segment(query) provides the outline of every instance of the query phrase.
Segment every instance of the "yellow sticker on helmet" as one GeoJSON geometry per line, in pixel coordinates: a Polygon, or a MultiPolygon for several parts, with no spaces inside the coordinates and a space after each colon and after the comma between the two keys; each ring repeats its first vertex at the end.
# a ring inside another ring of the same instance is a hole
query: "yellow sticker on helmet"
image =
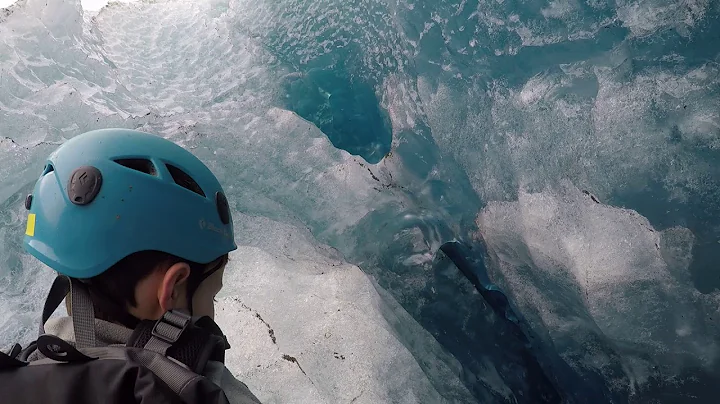
{"type": "Polygon", "coordinates": [[[36,214],[29,214],[27,223],[26,232],[25,234],[28,236],[34,236],[36,219],[36,214]]]}

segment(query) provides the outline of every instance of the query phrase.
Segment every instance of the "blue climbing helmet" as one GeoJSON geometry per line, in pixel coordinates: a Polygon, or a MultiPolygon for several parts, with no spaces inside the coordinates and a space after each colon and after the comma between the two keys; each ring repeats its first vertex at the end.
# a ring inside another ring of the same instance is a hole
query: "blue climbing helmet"
{"type": "Polygon", "coordinates": [[[103,129],[78,135],[65,143],[49,156],[43,171],[26,203],[29,213],[23,247],[31,254],[61,274],[80,279],[91,278],[103,272],[128,255],[145,250],[157,250],[194,262],[206,264],[237,248],[234,239],[233,224],[227,200],[218,179],[197,157],[175,143],[158,136],[128,129],[103,129]]]}

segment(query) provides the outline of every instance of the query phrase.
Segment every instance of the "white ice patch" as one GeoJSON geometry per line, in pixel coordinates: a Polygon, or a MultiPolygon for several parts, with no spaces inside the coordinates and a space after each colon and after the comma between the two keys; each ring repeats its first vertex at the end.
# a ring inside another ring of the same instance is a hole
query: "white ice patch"
{"type": "Polygon", "coordinates": [[[410,130],[415,128],[416,122],[423,113],[417,109],[418,103],[418,95],[411,81],[406,77],[402,75],[394,75],[387,78],[383,84],[382,105],[388,112],[394,134],[404,130],[410,130]]]}
{"type": "MultiPolygon", "coordinates": [[[[385,318],[386,302],[382,300],[365,274],[357,267],[346,264],[323,264],[313,260],[299,260],[275,257],[255,247],[242,247],[231,255],[232,260],[225,273],[224,288],[220,295],[216,311],[216,320],[226,333],[233,348],[227,353],[226,364],[236,377],[247,384],[262,402],[305,403],[412,403],[445,402],[405,346],[398,339],[385,318]]],[[[459,396],[471,397],[463,386],[450,382],[445,388],[454,389],[459,396]]],[[[424,344],[438,344],[425,331],[415,330],[418,339],[425,340],[424,344]]],[[[439,362],[436,367],[448,377],[454,371],[439,362]]],[[[398,306],[394,310],[406,323],[409,316],[398,306]]]]}
{"type": "Polygon", "coordinates": [[[708,327],[714,327],[717,321],[703,315],[708,309],[711,298],[700,295],[688,282],[689,276],[686,272],[691,258],[693,235],[686,228],[677,227],[658,232],[649,224],[648,220],[634,211],[600,204],[570,185],[563,190],[538,193],[520,192],[518,202],[492,202],[480,213],[477,220],[481,233],[493,254],[499,259],[503,275],[520,305],[530,312],[538,310],[551,335],[581,334],[598,327],[604,335],[614,340],[645,345],[656,353],[670,352],[691,355],[698,362],[711,366],[718,359],[718,348],[710,335],[696,331],[708,327]],[[567,305],[568,299],[575,299],[578,307],[586,307],[574,316],[555,317],[557,311],[578,310],[567,305]],[[527,264],[541,272],[525,273],[527,264]],[[535,289],[539,281],[545,286],[541,292],[535,289]],[[577,322],[567,321],[576,316],[577,322]]]}
{"type": "Polygon", "coordinates": [[[544,76],[535,76],[526,82],[518,95],[519,102],[525,106],[534,104],[550,95],[558,86],[552,79],[544,76]]]}
{"type": "Polygon", "coordinates": [[[578,191],[577,197],[563,200],[552,194],[542,193],[520,193],[518,202],[502,204],[491,204],[479,218],[482,229],[490,229],[496,223],[504,223],[503,227],[514,225],[528,246],[531,260],[540,267],[552,271],[569,271],[579,285],[591,292],[609,285],[642,280],[666,280],[668,274],[656,247],[659,237],[647,220],[633,211],[615,208],[595,203],[578,191]],[[618,223],[628,222],[633,224],[624,226],[618,223]],[[631,250],[641,254],[630,254],[631,250]],[[503,220],[496,216],[502,214],[503,220]]]}
{"type": "Polygon", "coordinates": [[[686,0],[682,1],[666,0],[657,1],[651,0],[625,1],[618,1],[617,17],[625,26],[631,30],[633,36],[645,36],[653,33],[661,29],[670,28],[676,29],[679,34],[686,37],[690,36],[690,28],[705,17],[706,11],[711,4],[710,0],[686,0]]]}
{"type": "Polygon", "coordinates": [[[566,15],[572,12],[577,6],[574,0],[556,0],[549,2],[548,7],[541,10],[541,14],[546,18],[553,18],[560,19],[566,15]]]}

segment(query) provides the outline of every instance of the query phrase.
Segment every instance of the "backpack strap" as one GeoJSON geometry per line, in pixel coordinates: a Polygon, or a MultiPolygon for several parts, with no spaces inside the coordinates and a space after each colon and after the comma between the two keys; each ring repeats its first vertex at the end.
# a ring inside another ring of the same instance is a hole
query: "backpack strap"
{"type": "Polygon", "coordinates": [[[192,317],[186,312],[182,310],[170,310],[163,314],[161,318],[156,321],[151,332],[151,337],[143,348],[162,354],[160,355],[166,355],[169,348],[178,341],[183,333],[191,323],[192,317]]]}
{"type": "Polygon", "coordinates": [[[210,317],[192,317],[185,311],[172,310],[165,313],[162,318],[156,321],[152,320],[141,321],[135,329],[126,346],[151,350],[174,359],[184,364],[195,373],[202,374],[209,360],[224,362],[224,351],[230,347],[221,330],[210,317]]]}
{"type": "Polygon", "coordinates": [[[8,349],[7,349],[5,353],[10,357],[13,358],[18,358],[19,354],[21,353],[22,349],[21,345],[17,343],[15,343],[8,349]]]}
{"type": "Polygon", "coordinates": [[[28,363],[17,359],[21,351],[21,346],[16,343],[10,349],[8,353],[0,351],[0,370],[10,369],[24,366],[28,363]]]}
{"type": "Polygon", "coordinates": [[[73,328],[75,336],[75,345],[79,348],[92,347],[96,346],[96,341],[94,315],[94,310],[89,294],[85,285],[78,280],[62,275],[58,275],[55,279],[51,287],[44,305],[41,322],[39,328],[39,336],[45,335],[45,330],[44,325],[69,292],[72,311],[71,315],[73,320],[73,328]]]}

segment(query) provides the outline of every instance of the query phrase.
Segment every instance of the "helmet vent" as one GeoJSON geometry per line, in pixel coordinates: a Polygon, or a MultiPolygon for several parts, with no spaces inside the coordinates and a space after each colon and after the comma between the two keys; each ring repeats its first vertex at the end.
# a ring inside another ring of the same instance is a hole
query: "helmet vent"
{"type": "Polygon", "coordinates": [[[41,176],[43,176],[49,173],[54,171],[54,168],[52,164],[51,163],[47,163],[44,168],[41,176]]]}
{"type": "Polygon", "coordinates": [[[175,182],[180,186],[193,192],[205,197],[206,195],[197,182],[189,175],[180,169],[170,164],[165,164],[172,177],[175,182]]]}
{"type": "Polygon", "coordinates": [[[121,165],[134,170],[139,171],[152,176],[157,176],[157,171],[154,165],[150,160],[146,159],[116,159],[115,162],[121,165]]]}

